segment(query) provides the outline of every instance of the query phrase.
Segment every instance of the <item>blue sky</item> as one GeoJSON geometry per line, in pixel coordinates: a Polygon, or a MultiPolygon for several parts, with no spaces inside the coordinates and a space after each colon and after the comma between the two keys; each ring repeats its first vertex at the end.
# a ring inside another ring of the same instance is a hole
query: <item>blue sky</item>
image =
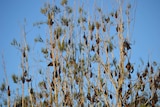
{"type": "Polygon", "coordinates": [[[145,60],[148,60],[148,57],[150,57],[151,61],[155,61],[153,60],[160,62],[160,41],[159,43],[160,37],[159,33],[160,29],[160,26],[159,28],[160,23],[159,18],[160,20],[160,15],[159,11],[160,9],[159,4],[160,6],[160,1],[158,0],[141,0],[137,2],[136,19],[134,28],[133,39],[135,41],[135,45],[133,45],[133,55],[136,59],[136,63],[138,61],[140,57],[145,60]]]}
{"type": "MultiPolygon", "coordinates": [[[[2,0],[0,4],[0,15],[1,13],[0,22],[0,38],[1,36],[0,43],[1,43],[0,50],[0,54],[4,53],[5,64],[6,62],[6,69],[8,73],[8,77],[14,72],[19,73],[18,71],[20,63],[20,52],[10,44],[14,37],[15,38],[19,41],[20,41],[21,36],[20,36],[22,33],[22,27],[24,23],[24,17],[27,21],[26,28],[26,30],[28,33],[27,35],[30,40],[30,42],[33,42],[35,40],[30,38],[34,37],[38,35],[38,31],[37,34],[35,30],[33,27],[33,23],[40,21],[44,19],[44,17],[40,12],[40,7],[42,7],[44,2],[45,1],[39,0],[39,2],[38,2],[30,0],[24,1],[18,0],[12,1],[6,0],[2,0]]],[[[0,81],[1,83],[4,78],[4,74],[2,66],[2,57],[0,57],[0,71],[2,75],[0,75],[1,80],[0,81]]],[[[11,80],[10,77],[9,80],[11,80]]]]}
{"type": "MultiPolygon", "coordinates": [[[[4,74],[2,66],[2,61],[1,54],[3,51],[6,64],[6,69],[8,73],[8,76],[14,72],[18,72],[18,67],[20,63],[20,55],[19,51],[14,48],[14,47],[10,45],[11,41],[15,38],[19,41],[20,41],[20,36],[22,33],[21,28],[24,22],[24,17],[27,20],[26,31],[29,32],[28,35],[30,42],[34,41],[33,37],[35,37],[40,34],[42,33],[31,25],[36,22],[39,21],[45,21],[45,17],[40,13],[40,8],[43,6],[44,0],[35,1],[31,0],[21,1],[23,0],[16,0],[12,1],[6,0],[1,0],[0,7],[0,60],[0,83],[2,82],[4,78],[4,74]]],[[[159,34],[160,30],[159,24],[160,26],[160,11],[159,13],[160,7],[160,1],[158,0],[137,0],[137,7],[136,12],[134,29],[133,34],[131,39],[132,45],[132,59],[133,63],[138,64],[140,63],[140,58],[142,58],[145,62],[148,61],[149,56],[151,60],[152,61],[156,60],[154,61],[160,62],[160,38],[159,34]]]]}

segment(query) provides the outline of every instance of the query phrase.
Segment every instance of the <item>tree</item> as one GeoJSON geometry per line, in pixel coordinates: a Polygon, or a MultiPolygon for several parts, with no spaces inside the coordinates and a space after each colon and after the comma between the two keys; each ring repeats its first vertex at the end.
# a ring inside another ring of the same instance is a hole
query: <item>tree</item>
{"type": "MultiPolygon", "coordinates": [[[[33,60],[29,55],[31,46],[29,46],[26,40],[25,26],[24,29],[22,44],[18,43],[15,39],[11,44],[20,50],[22,59],[21,63],[22,75],[12,75],[14,83],[21,87],[22,95],[18,95],[18,97],[14,97],[13,105],[25,107],[26,106],[57,106],[55,107],[64,106],[102,106],[106,107],[115,106],[121,107],[122,106],[159,106],[159,90],[160,86],[159,82],[160,74],[157,63],[149,61],[143,71],[135,71],[134,65],[130,60],[130,51],[132,46],[130,39],[130,30],[134,23],[134,16],[136,1],[131,2],[118,0],[117,1],[109,1],[104,5],[105,7],[99,6],[98,2],[90,3],[92,1],[80,3],[79,6],[71,6],[71,1],[63,0],[60,2],[56,1],[56,3],[52,5],[52,3],[46,3],[42,9],[41,7],[41,12],[46,18],[46,22],[39,22],[34,24],[35,27],[39,26],[43,26],[43,24],[47,24],[49,32],[46,35],[45,40],[39,36],[34,39],[35,43],[41,42],[40,43],[44,44],[41,50],[43,57],[42,61],[37,64],[41,65],[38,75],[31,72],[32,70],[30,66],[32,66],[28,59],[33,60]],[[113,7],[107,6],[107,3],[111,4],[113,3],[113,7]],[[88,7],[93,5],[94,9],[88,7]],[[27,84],[28,93],[25,87],[27,84]],[[150,91],[150,93],[146,92],[150,91]]],[[[80,2],[75,2],[76,5],[80,2]]],[[[38,60],[39,57],[34,59],[38,60]]]]}

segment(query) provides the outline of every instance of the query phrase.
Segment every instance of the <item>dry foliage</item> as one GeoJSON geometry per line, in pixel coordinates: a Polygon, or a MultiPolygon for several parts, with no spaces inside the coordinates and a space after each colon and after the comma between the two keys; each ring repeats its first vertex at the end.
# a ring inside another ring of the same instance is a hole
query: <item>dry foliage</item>
{"type": "Polygon", "coordinates": [[[74,4],[67,0],[62,0],[59,4],[55,3],[46,3],[42,9],[41,7],[41,13],[46,16],[46,21],[34,24],[34,26],[44,26],[40,24],[47,24],[49,32],[43,38],[39,36],[34,39],[35,43],[41,42],[40,43],[44,44],[40,51],[43,56],[31,59],[30,49],[27,43],[25,29],[24,30],[23,41],[20,45],[15,39],[11,44],[21,51],[21,75],[17,75],[13,74],[12,79],[22,93],[14,96],[9,85],[2,84],[1,88],[1,92],[8,91],[8,95],[12,98],[11,104],[15,107],[20,107],[18,106],[26,107],[30,106],[35,107],[59,107],[64,106],[73,107],[80,106],[84,107],[88,106],[109,107],[113,106],[118,107],[125,106],[125,107],[148,106],[158,106],[159,97],[160,81],[160,71],[156,62],[148,62],[146,65],[144,70],[140,69],[135,72],[135,64],[130,61],[131,55],[132,44],[130,40],[131,31],[134,23],[134,18],[136,2],[130,2],[123,0],[108,1],[108,4],[113,4],[111,5],[103,4],[103,6],[98,6],[98,1],[89,1],[80,3],[80,1],[74,1],[74,4]],[[32,69],[32,63],[29,63],[29,60],[34,60],[39,71],[34,72],[35,69],[32,69]],[[38,62],[38,58],[43,60],[38,62]],[[8,87],[8,89],[4,88],[8,87]]]}

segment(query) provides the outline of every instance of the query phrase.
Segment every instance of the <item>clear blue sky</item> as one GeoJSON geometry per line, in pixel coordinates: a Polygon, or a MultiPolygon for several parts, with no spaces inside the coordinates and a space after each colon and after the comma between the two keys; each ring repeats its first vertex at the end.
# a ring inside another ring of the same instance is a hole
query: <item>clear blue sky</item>
{"type": "MultiPolygon", "coordinates": [[[[2,65],[1,53],[4,52],[4,54],[8,76],[14,72],[17,72],[18,68],[18,66],[20,63],[20,55],[19,51],[14,48],[14,47],[10,45],[11,41],[15,38],[20,41],[21,29],[22,24],[23,26],[24,18],[26,18],[27,22],[27,31],[29,31],[28,37],[31,38],[36,36],[40,33],[35,31],[37,30],[32,26],[33,23],[38,21],[45,20],[44,16],[40,14],[40,7],[42,7],[44,2],[44,0],[38,0],[40,1],[32,0],[28,0],[24,1],[20,0],[1,0],[0,5],[0,71],[1,75],[0,76],[0,84],[4,78],[4,74],[3,70],[2,65]]],[[[137,0],[137,5],[134,30],[132,37],[132,42],[136,41],[132,45],[132,59],[134,63],[139,64],[140,62],[140,58],[144,59],[144,61],[148,61],[148,56],[150,56],[151,60],[154,61],[160,62],[160,11],[159,13],[160,7],[160,0],[137,0]]],[[[34,39],[29,39],[33,42],[34,39]]]]}
{"type": "Polygon", "coordinates": [[[145,60],[148,60],[148,56],[150,56],[151,60],[154,61],[154,60],[160,62],[160,27],[159,28],[160,22],[160,11],[159,13],[160,7],[160,1],[158,0],[136,0],[138,1],[137,5],[136,18],[134,29],[133,40],[135,40],[135,45],[133,45],[133,55],[136,59],[136,61],[138,61],[140,57],[145,60]]]}
{"type": "MultiPolygon", "coordinates": [[[[22,26],[24,23],[24,18],[26,18],[27,22],[26,29],[27,33],[29,30],[28,37],[29,38],[31,38],[36,36],[40,33],[38,31],[37,34],[35,30],[33,27],[33,23],[40,21],[44,19],[44,17],[40,12],[40,7],[42,7],[44,2],[43,0],[36,1],[30,0],[25,1],[19,0],[9,1],[11,0],[1,0],[0,7],[0,30],[0,44],[1,42],[0,49],[0,54],[3,52],[4,54],[5,61],[6,65],[6,69],[8,73],[8,77],[11,77],[10,73],[11,74],[14,72],[19,73],[20,73],[20,71],[18,72],[19,67],[18,67],[20,64],[20,52],[10,44],[14,37],[15,38],[19,41],[22,33],[22,26]]],[[[0,83],[2,82],[4,78],[4,74],[2,66],[2,61],[1,54],[0,57],[0,73],[3,75],[0,75],[0,83]]],[[[30,41],[34,42],[34,39],[30,39],[30,41]]],[[[9,82],[11,79],[12,78],[9,78],[9,82]]]]}

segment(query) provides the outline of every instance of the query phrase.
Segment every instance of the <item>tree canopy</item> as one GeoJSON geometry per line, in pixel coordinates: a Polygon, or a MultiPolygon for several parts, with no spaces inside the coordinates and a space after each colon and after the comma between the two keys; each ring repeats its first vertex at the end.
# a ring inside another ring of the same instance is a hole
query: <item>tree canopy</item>
{"type": "MultiPolygon", "coordinates": [[[[5,82],[1,84],[0,89],[4,99],[3,105],[19,107],[19,106],[26,107],[30,106],[35,107],[50,107],[54,106],[58,107],[65,106],[72,107],[79,106],[86,107],[84,106],[113,107],[111,106],[120,107],[135,107],[139,106],[143,107],[152,106],[159,106],[160,70],[158,62],[151,62],[150,60],[142,65],[142,69],[136,68],[135,62],[131,62],[131,52],[133,45],[130,37],[132,28],[134,27],[135,19],[136,1],[118,0],[100,1],[93,1],[91,0],[86,2],[65,0],[57,1],[53,2],[46,2],[40,11],[46,18],[46,20],[40,22],[38,21],[32,25],[36,27],[47,25],[47,32],[45,36],[33,37],[35,44],[39,45],[38,49],[40,56],[32,57],[31,50],[35,46],[30,46],[27,40],[27,34],[24,26],[24,30],[22,42],[18,42],[15,38],[11,43],[21,54],[21,60],[20,64],[21,68],[21,74],[12,74],[13,83],[18,85],[17,87],[21,93],[14,94],[11,86],[7,81],[7,77],[5,77],[5,82]]],[[[4,73],[6,71],[4,62],[4,73]]]]}

